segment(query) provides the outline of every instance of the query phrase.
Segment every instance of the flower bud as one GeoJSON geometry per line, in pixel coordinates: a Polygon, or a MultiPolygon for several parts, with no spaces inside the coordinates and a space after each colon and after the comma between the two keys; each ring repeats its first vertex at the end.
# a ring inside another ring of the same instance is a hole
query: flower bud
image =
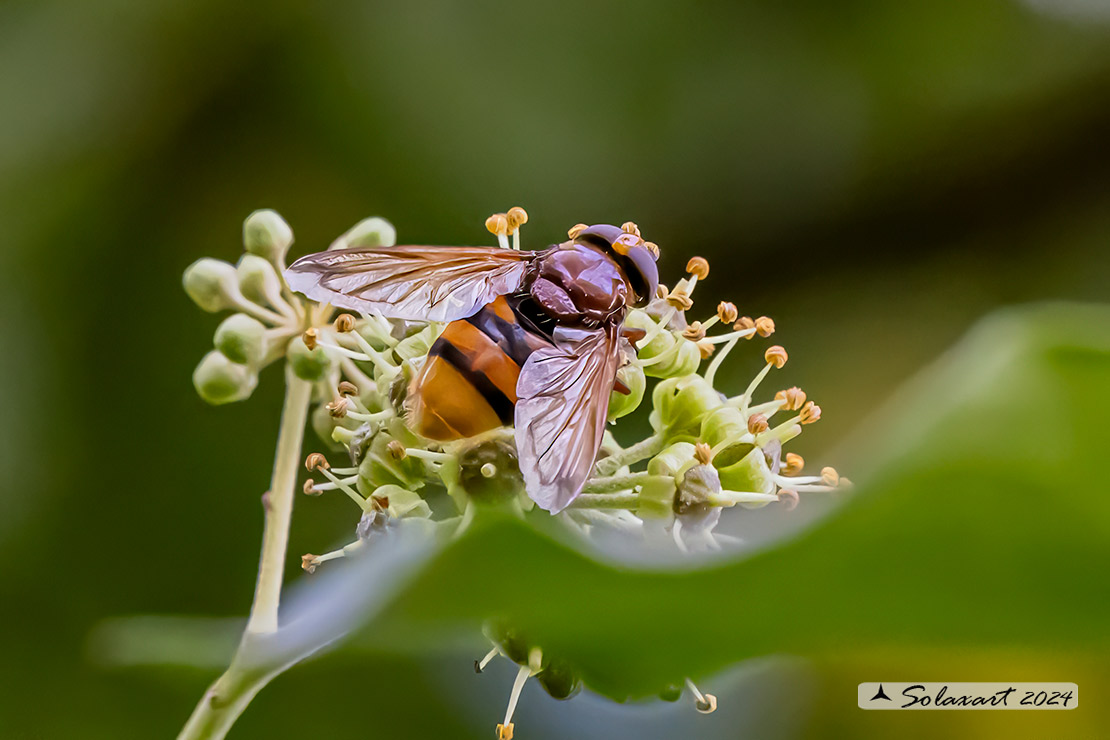
{"type": "Polygon", "coordinates": [[[644,370],[638,363],[630,362],[617,370],[617,379],[626,386],[629,391],[626,395],[615,390],[611,392],[608,404],[608,420],[613,421],[626,415],[638,408],[642,401],[646,390],[646,379],[644,370]]]}
{"type": "Polygon", "coordinates": [[[272,263],[257,255],[251,254],[246,254],[241,257],[236,269],[238,283],[241,293],[250,300],[261,305],[270,305],[269,296],[279,295],[281,290],[281,281],[272,263]]]}
{"type": "Polygon", "coordinates": [[[183,275],[183,287],[188,296],[204,311],[214,313],[234,306],[239,294],[236,269],[227,262],[210,258],[203,258],[188,266],[183,275]]]}
{"type": "Polygon", "coordinates": [[[388,247],[396,244],[396,230],[391,223],[381,217],[373,217],[362,220],[344,234],[340,241],[344,247],[361,248],[388,247]]]}
{"type": "MultiPolygon", "coordinates": [[[[728,490],[741,492],[764,493],[773,493],[775,489],[774,478],[764,450],[755,446],[749,453],[737,462],[727,466],[720,466],[718,470],[722,487],[728,490]]],[[[754,504],[741,504],[749,508],[756,508],[763,505],[761,502],[754,504]]]]}
{"type": "Polygon", "coordinates": [[[290,366],[297,377],[310,381],[323,380],[334,364],[334,360],[322,346],[310,350],[306,345],[303,337],[296,337],[289,341],[287,349],[287,356],[290,366]]]}
{"type": "Polygon", "coordinates": [[[738,461],[750,452],[754,445],[749,441],[743,441],[749,430],[742,413],[735,407],[723,405],[712,411],[703,418],[699,437],[717,451],[714,457],[714,465],[719,468],[726,467],[738,461]]]}
{"type": "Polygon", "coordinates": [[[256,367],[260,365],[265,357],[268,347],[266,328],[259,320],[245,314],[237,313],[228,317],[218,326],[214,338],[214,345],[222,354],[235,363],[256,367]]]}
{"type": "Polygon", "coordinates": [[[420,458],[408,457],[398,461],[390,449],[390,443],[396,440],[400,442],[406,447],[415,447],[420,444],[415,436],[400,419],[392,419],[385,428],[374,434],[359,464],[357,487],[360,493],[367,497],[383,486],[398,486],[411,490],[419,489],[424,485],[426,473],[424,463],[420,458]]]}
{"type": "Polygon", "coordinates": [[[212,351],[207,354],[198,365],[193,374],[193,384],[201,398],[212,405],[216,405],[243,400],[250,396],[257,384],[258,378],[256,373],[245,365],[234,363],[219,351],[212,351]]]}
{"type": "Polygon", "coordinates": [[[700,430],[703,419],[706,415],[724,404],[722,396],[702,376],[688,375],[680,378],[670,378],[658,384],[653,393],[653,409],[650,418],[653,429],[667,440],[683,436],[696,437],[700,430]]]}
{"type": "Polygon", "coordinates": [[[293,241],[293,233],[290,227],[277,212],[267,209],[254,211],[243,223],[243,242],[247,252],[275,263],[281,262],[293,241]]]}

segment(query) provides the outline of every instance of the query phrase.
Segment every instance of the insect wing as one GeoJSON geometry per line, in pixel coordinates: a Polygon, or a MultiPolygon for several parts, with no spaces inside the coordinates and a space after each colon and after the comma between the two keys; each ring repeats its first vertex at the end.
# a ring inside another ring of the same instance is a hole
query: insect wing
{"type": "Polygon", "coordinates": [[[554,345],[536,350],[523,366],[517,386],[518,401],[514,410],[519,462],[529,496],[541,507],[553,513],[563,510],[578,495],[593,467],[604,433],[610,393],[613,387],[619,360],[619,326],[611,325],[595,330],[555,328],[554,345]]]}
{"type": "Polygon", "coordinates": [[[508,294],[519,288],[529,265],[537,253],[496,248],[461,247],[400,246],[369,249],[338,249],[309,255],[298,260],[285,271],[285,278],[290,287],[314,300],[363,313],[377,313],[391,318],[427,321],[450,321],[470,316],[499,295],[508,294]]]}

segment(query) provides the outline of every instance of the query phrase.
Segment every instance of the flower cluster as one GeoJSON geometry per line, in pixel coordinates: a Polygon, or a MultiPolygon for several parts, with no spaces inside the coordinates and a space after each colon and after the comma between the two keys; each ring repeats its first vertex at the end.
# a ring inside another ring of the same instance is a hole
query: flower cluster
{"type": "MultiPolygon", "coordinates": [[[[217,328],[214,346],[193,374],[200,397],[213,404],[243,400],[253,392],[260,369],[284,357],[291,373],[314,384],[313,426],[337,465],[319,451],[308,456],[304,493],[311,496],[340,491],[355,503],[359,516],[353,543],[323,555],[304,554],[301,564],[310,574],[324,562],[353,554],[367,540],[393,527],[418,527],[458,534],[484,506],[506,508],[522,516],[533,509],[517,465],[513,431],[506,427],[470,439],[441,443],[419,437],[405,424],[404,403],[408,388],[444,325],[340,313],[291,292],[281,276],[293,232],[275,212],[258,211],[244,225],[245,252],[237,265],[205,258],[188,267],[183,280],[187,294],[205,311],[234,310],[217,328]]],[[[627,393],[611,393],[608,419],[613,423],[649,402],[651,435],[625,448],[607,433],[593,474],[576,500],[558,517],[581,533],[606,528],[671,542],[681,551],[717,549],[729,538],[714,531],[725,509],[762,507],[777,501],[792,509],[802,493],[827,492],[848,484],[831,466],[806,476],[802,457],[783,448],[821,416],[821,408],[797,386],[763,394],[769,376],[788,362],[787,350],[775,344],[761,350],[765,364],[740,395],[728,397],[715,388],[715,379],[725,359],[741,344],[776,333],[771,318],[742,316],[734,303],[720,302],[710,316],[692,320],[695,287],[709,274],[709,262],[697,256],[687,263],[687,274],[671,288],[661,285],[653,302],[628,314],[619,383],[627,393]],[[658,380],[648,395],[648,377],[658,380]]],[[[495,646],[488,657],[504,654],[522,666],[499,737],[512,737],[511,713],[524,680],[535,674],[554,697],[570,696],[576,684],[572,671],[503,630],[492,636],[495,646]]],[[[396,235],[391,225],[377,218],[362,221],[331,246],[392,246],[396,235]]],[[[485,224],[503,248],[518,249],[527,214],[519,207],[490,217],[485,224]]],[[[699,710],[712,711],[716,700],[688,684],[699,710]]],[[[625,223],[622,229],[640,236],[636,224],[625,223]]]]}

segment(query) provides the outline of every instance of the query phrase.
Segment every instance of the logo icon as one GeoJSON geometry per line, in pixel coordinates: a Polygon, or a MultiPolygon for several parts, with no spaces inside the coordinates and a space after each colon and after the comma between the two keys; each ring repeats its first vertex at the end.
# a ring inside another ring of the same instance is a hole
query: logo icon
{"type": "Polygon", "coordinates": [[[884,691],[882,683],[880,683],[877,693],[871,698],[871,701],[882,699],[888,701],[893,701],[884,691]]]}

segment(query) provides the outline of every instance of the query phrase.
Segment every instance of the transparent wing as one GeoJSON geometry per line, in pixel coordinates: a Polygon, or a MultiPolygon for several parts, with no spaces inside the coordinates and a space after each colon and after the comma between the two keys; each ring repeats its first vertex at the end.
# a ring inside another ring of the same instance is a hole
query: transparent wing
{"type": "Polygon", "coordinates": [[[535,252],[479,247],[400,246],[387,248],[333,250],[309,255],[298,260],[284,272],[289,287],[315,300],[363,313],[371,312],[398,319],[433,321],[450,321],[470,316],[497,296],[513,292],[520,286],[530,261],[536,257],[535,252]]]}
{"type": "Polygon", "coordinates": [[[518,401],[514,410],[519,462],[529,496],[541,507],[553,513],[563,510],[579,493],[594,465],[604,432],[610,393],[613,387],[619,360],[619,324],[594,330],[555,328],[554,345],[536,350],[523,365],[517,387],[518,401]]]}

